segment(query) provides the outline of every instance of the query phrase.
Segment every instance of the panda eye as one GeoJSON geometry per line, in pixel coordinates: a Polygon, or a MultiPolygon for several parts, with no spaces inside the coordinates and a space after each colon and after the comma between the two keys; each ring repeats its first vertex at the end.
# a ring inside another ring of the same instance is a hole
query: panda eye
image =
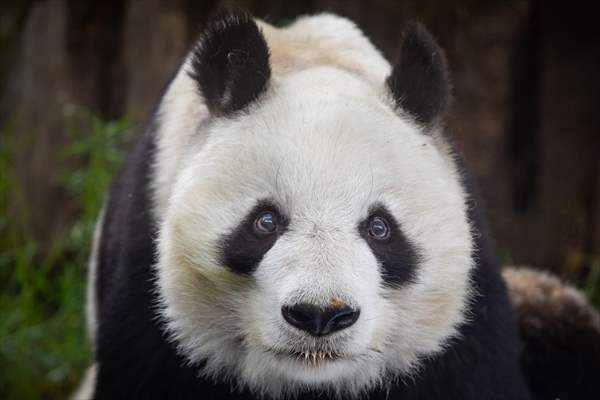
{"type": "Polygon", "coordinates": [[[255,231],[261,234],[270,234],[274,233],[277,229],[278,225],[277,216],[272,212],[269,211],[261,213],[255,220],[254,227],[255,231]]]}
{"type": "Polygon", "coordinates": [[[370,219],[368,227],[368,233],[371,238],[378,240],[386,240],[390,235],[390,231],[389,224],[383,217],[375,216],[370,219]]]}

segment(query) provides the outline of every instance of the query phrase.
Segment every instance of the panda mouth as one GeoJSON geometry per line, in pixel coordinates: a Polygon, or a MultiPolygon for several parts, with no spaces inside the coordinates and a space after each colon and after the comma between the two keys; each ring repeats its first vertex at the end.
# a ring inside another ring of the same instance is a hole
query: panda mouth
{"type": "Polygon", "coordinates": [[[344,354],[333,351],[314,350],[306,351],[284,351],[272,349],[271,351],[279,357],[289,359],[290,358],[303,364],[315,367],[326,363],[331,362],[345,358],[344,354]]]}

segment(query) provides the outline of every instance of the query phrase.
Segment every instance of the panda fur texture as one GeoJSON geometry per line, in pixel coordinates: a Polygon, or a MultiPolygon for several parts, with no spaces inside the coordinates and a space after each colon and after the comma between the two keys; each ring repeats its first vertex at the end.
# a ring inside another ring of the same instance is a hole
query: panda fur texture
{"type": "Polygon", "coordinates": [[[520,329],[521,345],[521,366],[534,399],[591,399],[600,397],[600,315],[587,301],[580,291],[561,282],[553,275],[528,268],[505,268],[503,275],[508,287],[511,301],[516,311],[520,329]]]}
{"type": "Polygon", "coordinates": [[[448,71],[443,52],[424,28],[414,23],[405,32],[398,62],[392,67],[352,22],[330,14],[304,17],[279,30],[244,13],[226,13],[213,20],[168,85],[113,185],[96,228],[88,291],[88,324],[94,352],[94,361],[76,397],[104,399],[135,398],[253,399],[257,398],[480,399],[529,399],[529,394],[519,366],[517,326],[488,232],[461,162],[442,133],[450,95],[448,71]]]}

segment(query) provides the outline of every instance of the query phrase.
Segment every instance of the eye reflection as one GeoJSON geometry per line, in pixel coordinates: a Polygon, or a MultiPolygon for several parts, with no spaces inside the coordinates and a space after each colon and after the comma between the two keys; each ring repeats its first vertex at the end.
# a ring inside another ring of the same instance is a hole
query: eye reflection
{"type": "Polygon", "coordinates": [[[388,222],[384,218],[377,216],[371,218],[369,223],[368,230],[369,236],[377,240],[384,240],[388,238],[390,234],[390,230],[388,222]]]}
{"type": "Polygon", "coordinates": [[[274,233],[277,229],[277,218],[273,212],[268,211],[260,214],[255,221],[254,227],[257,232],[263,234],[269,234],[274,233]]]}

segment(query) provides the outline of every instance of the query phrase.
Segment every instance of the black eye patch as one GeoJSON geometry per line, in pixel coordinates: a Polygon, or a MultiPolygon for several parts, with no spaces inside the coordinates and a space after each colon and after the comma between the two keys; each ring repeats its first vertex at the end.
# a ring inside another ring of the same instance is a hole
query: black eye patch
{"type": "Polygon", "coordinates": [[[241,223],[230,233],[221,238],[219,242],[219,246],[221,254],[221,263],[234,272],[245,275],[250,275],[256,268],[264,256],[271,248],[277,240],[284,232],[288,225],[288,221],[279,211],[278,207],[273,203],[269,201],[260,201],[247,215],[241,223]],[[274,230],[268,233],[257,231],[257,219],[260,220],[266,214],[270,215],[270,223],[276,224],[274,230]]]}
{"type": "Polygon", "coordinates": [[[382,205],[376,205],[370,209],[369,216],[359,224],[358,229],[361,236],[367,243],[382,267],[384,281],[389,285],[397,286],[414,280],[419,257],[417,248],[408,241],[396,220],[386,208],[382,205]],[[373,221],[377,221],[379,218],[386,221],[389,226],[389,232],[387,237],[383,240],[378,239],[372,234],[373,221]]]}

